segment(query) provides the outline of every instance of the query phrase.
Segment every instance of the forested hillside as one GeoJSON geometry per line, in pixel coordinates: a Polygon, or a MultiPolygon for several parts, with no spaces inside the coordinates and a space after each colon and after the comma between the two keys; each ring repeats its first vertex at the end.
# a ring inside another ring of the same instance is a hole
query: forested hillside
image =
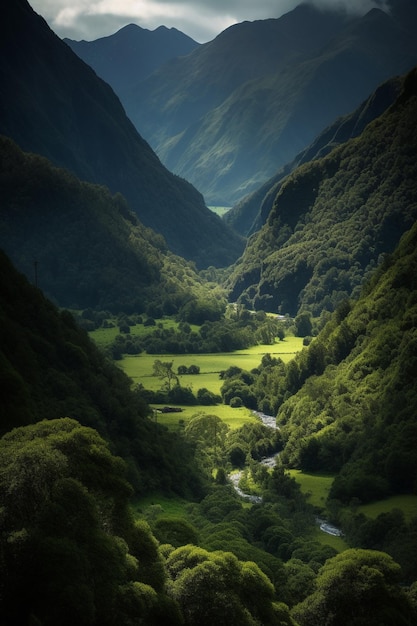
{"type": "Polygon", "coordinates": [[[106,185],[114,193],[121,192],[142,222],[164,236],[171,251],[196,262],[199,267],[227,265],[236,259],[242,248],[240,238],[206,207],[200,193],[187,182],[171,174],[161,163],[127,117],[119,100],[110,87],[83,62],[50,30],[45,21],[32,10],[26,0],[10,1],[0,23],[0,80],[1,92],[0,133],[11,138],[24,150],[37,153],[48,158],[56,165],[67,168],[83,180],[106,185]]]}
{"type": "Polygon", "coordinates": [[[282,434],[286,442],[283,458],[284,462],[307,470],[339,472],[331,491],[331,498],[348,504],[353,497],[363,501],[375,500],[392,493],[415,492],[417,485],[416,417],[417,405],[416,378],[417,374],[417,229],[417,223],[403,237],[399,246],[393,255],[387,257],[356,303],[345,303],[340,306],[335,315],[305,353],[294,364],[294,385],[300,390],[282,405],[278,412],[278,422],[282,427],[282,434]]]}
{"type": "Polygon", "coordinates": [[[409,71],[417,61],[415,30],[417,17],[413,0],[386,2],[387,13],[377,8],[360,17],[305,3],[278,19],[243,23],[233,26],[183,59],[167,64],[142,83],[124,104],[131,119],[168,167],[197,186],[210,204],[231,205],[256,189],[310,144],[319,133],[339,116],[350,113],[381,83],[395,75],[409,71]]]}
{"type": "Polygon", "coordinates": [[[343,298],[358,295],[363,280],[378,263],[380,256],[393,250],[402,234],[411,226],[417,216],[416,187],[417,175],[415,155],[417,140],[415,121],[417,112],[417,71],[413,70],[404,78],[401,92],[394,104],[382,115],[366,127],[362,134],[335,149],[325,157],[302,165],[284,180],[277,193],[273,207],[263,228],[249,240],[245,253],[235,266],[228,283],[232,300],[237,300],[255,308],[295,315],[299,310],[309,310],[315,315],[334,309],[343,298]]]}
{"type": "Polygon", "coordinates": [[[138,492],[145,492],[157,486],[164,490],[179,489],[189,493],[198,488],[199,480],[187,464],[192,462],[192,455],[182,443],[148,419],[149,409],[141,396],[131,391],[131,382],[120,370],[108,361],[89,339],[86,333],[77,327],[71,315],[54,307],[39,290],[29,284],[26,279],[15,270],[6,256],[1,253],[0,304],[1,433],[5,433],[14,428],[46,419],[69,417],[83,425],[96,429],[106,440],[116,454],[123,456],[129,465],[129,478],[138,492]]]}
{"type": "Polygon", "coordinates": [[[243,236],[248,237],[258,231],[264,225],[271,210],[276,196],[287,175],[303,164],[322,157],[339,145],[361,134],[369,123],[381,115],[394,103],[402,88],[402,79],[398,76],[387,81],[381,85],[356,109],[352,113],[337,119],[329,126],[304,150],[291,162],[287,164],[262,186],[254,192],[246,197],[225,214],[224,220],[243,236]]]}
{"type": "Polygon", "coordinates": [[[191,264],[169,252],[162,236],[143,226],[120,194],[112,195],[107,188],[82,182],[66,170],[53,167],[45,158],[23,152],[9,139],[0,136],[0,245],[9,255],[18,269],[62,307],[81,309],[89,307],[101,310],[147,313],[151,315],[174,314],[191,305],[205,310],[208,319],[219,316],[224,308],[225,302],[220,290],[202,281],[191,264]]]}

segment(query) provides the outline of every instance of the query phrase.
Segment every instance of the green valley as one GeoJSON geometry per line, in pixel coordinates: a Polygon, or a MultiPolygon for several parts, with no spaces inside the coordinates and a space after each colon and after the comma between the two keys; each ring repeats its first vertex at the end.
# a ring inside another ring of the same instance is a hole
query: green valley
{"type": "Polygon", "coordinates": [[[417,624],[417,74],[414,35],[417,13],[414,0],[389,0],[360,15],[303,4],[280,17],[233,25],[207,44],[199,45],[174,29],[145,34],[130,26],[99,44],[74,48],[102,49],[101,65],[119,79],[134,111],[171,163],[207,184],[213,211],[190,183],[169,172],[135,128],[112,89],[59,38],[25,0],[9,1],[0,24],[0,581],[0,626],[403,626],[417,624]],[[140,52],[130,57],[128,37],[148,37],[151,58],[140,68],[140,52]],[[217,194],[223,184],[231,199],[255,191],[221,218],[228,199],[217,194]],[[362,92],[366,100],[338,120],[335,111],[344,112],[362,92]],[[112,46],[121,46],[122,69],[112,46]],[[276,146],[288,146],[279,157],[276,146]]]}

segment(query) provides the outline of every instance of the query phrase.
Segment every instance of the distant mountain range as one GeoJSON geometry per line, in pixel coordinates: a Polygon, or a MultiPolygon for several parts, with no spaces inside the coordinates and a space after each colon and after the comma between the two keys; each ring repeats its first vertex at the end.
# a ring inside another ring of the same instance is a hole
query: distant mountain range
{"type": "Polygon", "coordinates": [[[0,24],[0,133],[10,137],[24,150],[44,155],[55,164],[69,169],[82,179],[108,186],[112,193],[121,192],[142,222],[164,236],[171,250],[203,267],[211,265],[224,266],[235,260],[242,250],[242,240],[207,208],[200,193],[187,182],[171,174],[161,163],[150,147],[138,133],[126,115],[119,100],[110,87],[70,50],[49,28],[44,20],[34,12],[25,0],[18,0],[9,4],[0,24]]]}
{"type": "Polygon", "coordinates": [[[161,26],[153,31],[142,28],[135,24],[129,24],[112,35],[92,41],[76,41],[66,38],[64,40],[76,54],[92,67],[101,78],[110,84],[119,96],[131,91],[133,87],[146,78],[163,64],[172,59],[186,55],[197,48],[200,44],[175,28],[168,28],[161,26]]]}
{"type": "Polygon", "coordinates": [[[129,116],[141,134],[146,138],[168,168],[193,183],[203,194],[208,204],[232,205],[255,190],[311,143],[320,132],[337,118],[351,112],[380,84],[393,76],[410,70],[417,61],[417,15],[414,1],[389,2],[390,13],[375,9],[362,17],[351,17],[345,13],[315,8],[309,4],[302,5],[278,19],[241,23],[227,29],[212,41],[199,46],[185,57],[171,60],[138,85],[132,84],[131,93],[118,91],[129,116]]]}

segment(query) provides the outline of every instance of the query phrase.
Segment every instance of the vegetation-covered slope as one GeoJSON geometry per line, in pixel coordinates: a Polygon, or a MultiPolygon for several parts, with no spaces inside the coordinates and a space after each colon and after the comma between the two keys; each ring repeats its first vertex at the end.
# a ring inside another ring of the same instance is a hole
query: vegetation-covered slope
{"type": "Polygon", "coordinates": [[[276,196],[287,175],[301,165],[324,156],[336,147],[352,138],[360,135],[368,124],[379,116],[391,106],[398,96],[402,87],[402,81],[401,77],[394,77],[380,86],[353,112],[336,120],[329,126],[304,150],[291,162],[278,171],[273,177],[253,193],[246,197],[225,214],[224,220],[238,232],[247,237],[258,231],[266,221],[271,210],[276,196]]]}
{"type": "Polygon", "coordinates": [[[299,310],[306,309],[317,315],[324,309],[333,310],[339,301],[352,294],[357,295],[364,276],[378,261],[379,255],[393,250],[402,234],[411,226],[417,215],[417,171],[416,158],[417,70],[413,71],[404,78],[402,91],[395,103],[381,116],[367,127],[360,136],[347,142],[323,158],[301,166],[285,179],[275,199],[274,205],[262,230],[250,239],[244,254],[235,267],[229,281],[232,299],[239,300],[256,308],[295,315],[299,310]]]}
{"type": "Polygon", "coordinates": [[[111,445],[112,450],[125,458],[129,465],[131,481],[138,493],[158,487],[168,492],[172,489],[190,493],[199,485],[191,468],[192,456],[185,446],[148,418],[148,407],[139,394],[131,393],[131,382],[122,371],[105,359],[85,333],[76,326],[71,315],[65,311],[59,312],[43,295],[15,270],[5,255],[1,252],[0,291],[0,347],[1,413],[0,432],[4,434],[13,428],[47,419],[69,417],[97,430],[111,445]]]}
{"type": "MultiPolygon", "coordinates": [[[[102,310],[175,314],[184,306],[199,302],[199,306],[220,312],[223,304],[222,298],[199,278],[190,263],[170,253],[162,236],[143,226],[120,194],[112,195],[107,188],[80,181],[67,171],[52,166],[45,158],[23,152],[9,139],[0,136],[0,244],[16,265],[32,282],[36,281],[46,294],[61,306],[77,309],[91,307],[102,310]]],[[[213,317],[208,311],[207,318],[213,317]]]]}
{"type": "Polygon", "coordinates": [[[43,19],[33,12],[26,0],[17,0],[9,3],[0,23],[0,133],[12,138],[21,148],[47,157],[56,165],[67,168],[82,179],[108,186],[112,193],[120,192],[126,197],[132,209],[145,225],[164,235],[170,249],[185,258],[194,260],[200,268],[210,265],[225,266],[236,258],[241,248],[240,239],[229,229],[225,229],[221,220],[206,207],[200,193],[188,183],[168,172],[128,119],[119,100],[112,90],[51,31],[43,19]]]}
{"type": "Polygon", "coordinates": [[[416,18],[413,2],[402,3],[405,14],[400,14],[397,3],[392,1],[389,14],[375,8],[365,16],[347,18],[346,14],[315,8],[308,4],[302,5],[278,19],[241,24],[229,29],[185,58],[162,68],[142,84],[135,95],[125,103],[128,114],[168,167],[197,186],[210,204],[230,205],[257,188],[282,166],[289,162],[338,116],[350,113],[380,83],[398,73],[408,72],[417,61],[417,51],[414,33],[416,18]]]}
{"type": "Polygon", "coordinates": [[[377,499],[390,493],[415,492],[417,485],[417,453],[415,445],[417,433],[417,393],[416,389],[417,365],[417,223],[403,237],[396,252],[387,258],[358,301],[350,307],[345,303],[298,361],[299,371],[305,382],[297,393],[283,404],[277,415],[286,443],[282,458],[290,464],[309,470],[323,470],[340,472],[334,483],[331,496],[346,503],[355,497],[362,501],[377,499]]]}

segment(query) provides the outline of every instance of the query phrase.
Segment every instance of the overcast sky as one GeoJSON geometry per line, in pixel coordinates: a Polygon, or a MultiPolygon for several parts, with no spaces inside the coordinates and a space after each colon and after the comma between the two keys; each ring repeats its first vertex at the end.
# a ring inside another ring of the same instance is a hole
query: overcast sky
{"type": "MultiPolygon", "coordinates": [[[[251,20],[280,17],[302,2],[302,0],[28,0],[33,9],[45,18],[51,28],[57,35],[77,40],[85,39],[89,41],[112,34],[129,23],[135,23],[142,27],[152,30],[161,25],[176,28],[201,43],[211,40],[222,31],[234,23],[251,20]]],[[[351,11],[363,13],[375,6],[382,6],[385,0],[306,0],[317,5],[343,6],[351,11]]]]}

